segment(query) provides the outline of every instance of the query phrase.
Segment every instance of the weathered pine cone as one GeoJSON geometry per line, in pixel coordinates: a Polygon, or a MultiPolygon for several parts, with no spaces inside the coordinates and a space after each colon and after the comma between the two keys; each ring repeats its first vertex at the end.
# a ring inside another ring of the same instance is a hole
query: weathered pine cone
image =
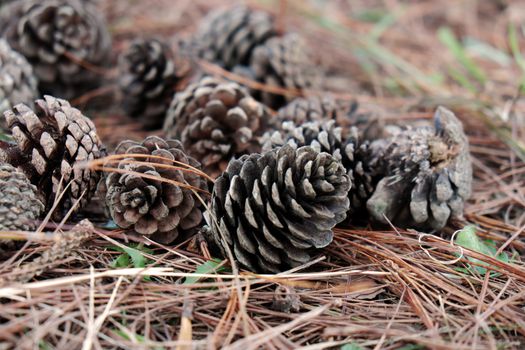
{"type": "Polygon", "coordinates": [[[110,36],[101,14],[95,8],[89,1],[70,0],[18,0],[2,8],[0,19],[4,24],[0,30],[12,47],[26,57],[28,61],[32,64],[42,92],[68,99],[96,86],[101,80],[101,73],[95,71],[97,67],[105,65],[110,53],[110,36]]]}
{"type": "Polygon", "coordinates": [[[140,39],[133,42],[129,48],[122,55],[119,62],[121,74],[119,84],[122,91],[124,110],[132,117],[140,118],[146,128],[152,129],[161,127],[174,93],[178,77],[173,54],[170,48],[164,43],[156,39],[148,40],[140,39]]]}
{"type": "Polygon", "coordinates": [[[182,92],[176,94],[168,112],[164,127],[167,136],[180,139],[188,153],[202,163],[205,170],[213,175],[217,175],[226,168],[228,162],[232,157],[260,150],[256,136],[261,135],[264,129],[264,123],[267,118],[267,111],[265,107],[252,98],[244,88],[233,82],[221,82],[213,78],[205,77],[182,92]]]}
{"type": "Polygon", "coordinates": [[[17,104],[22,103],[32,106],[33,101],[37,98],[38,94],[37,89],[37,82],[31,66],[24,57],[17,52],[13,50],[5,40],[0,39],[0,129],[5,127],[3,119],[3,112],[7,111],[17,104]]]}
{"type": "MultiPolygon", "coordinates": [[[[37,196],[37,189],[22,172],[9,164],[4,163],[0,165],[0,231],[20,230],[21,231],[33,231],[36,227],[36,221],[44,210],[44,205],[37,196]]],[[[0,243],[3,243],[0,239],[0,243]]]]}
{"type": "Polygon", "coordinates": [[[305,263],[312,259],[310,255],[315,249],[327,246],[333,239],[332,228],[345,219],[349,205],[348,192],[351,186],[351,182],[340,162],[327,153],[319,153],[309,146],[296,149],[286,144],[281,148],[262,154],[245,155],[238,159],[231,161],[226,171],[217,179],[212,196],[211,211],[211,228],[208,237],[212,246],[217,246],[221,254],[226,258],[228,247],[243,268],[256,272],[279,272],[305,263]]]}
{"type": "Polygon", "coordinates": [[[434,128],[405,129],[384,142],[378,141],[383,152],[378,154],[384,164],[384,172],[388,175],[379,182],[373,195],[367,203],[368,211],[374,219],[382,223],[387,223],[387,219],[397,225],[404,227],[413,227],[436,230],[442,229],[450,219],[462,217],[464,204],[471,194],[472,170],[468,141],[461,123],[452,112],[440,106],[434,116],[434,128]]]}
{"type": "Polygon", "coordinates": [[[180,142],[173,140],[164,140],[158,137],[152,136],[139,143],[132,141],[123,141],[115,150],[115,154],[129,154],[129,158],[120,159],[117,168],[125,172],[113,172],[108,175],[105,182],[107,190],[106,203],[111,216],[117,225],[123,228],[131,228],[138,233],[147,236],[156,241],[165,244],[173,243],[177,238],[186,237],[191,234],[196,233],[202,220],[202,210],[203,206],[191,189],[197,190],[197,194],[202,195],[207,189],[207,182],[194,171],[179,164],[186,164],[196,169],[200,169],[200,164],[194,159],[186,155],[180,142]],[[135,154],[147,155],[152,157],[139,157],[135,154]]]}
{"type": "Polygon", "coordinates": [[[194,41],[197,51],[197,55],[202,58],[220,65],[229,70],[238,65],[247,65],[252,54],[253,48],[263,43],[268,39],[276,34],[276,29],[272,17],[266,13],[259,11],[255,11],[243,6],[235,6],[217,10],[209,14],[202,22],[194,41]]]}
{"type": "Polygon", "coordinates": [[[261,139],[263,151],[268,151],[286,144],[296,149],[303,146],[310,146],[318,152],[328,152],[344,166],[352,183],[352,187],[349,192],[350,206],[349,220],[354,212],[364,210],[366,202],[372,194],[378,179],[377,171],[369,161],[372,157],[368,142],[360,140],[357,128],[351,128],[343,139],[342,130],[334,120],[324,121],[308,122],[298,126],[289,121],[283,123],[280,129],[265,133],[261,139]]]}
{"type": "Polygon", "coordinates": [[[267,87],[285,89],[293,91],[291,94],[276,94],[272,92],[252,89],[251,93],[254,97],[268,106],[274,109],[278,109],[293,99],[296,95],[306,89],[319,89],[321,85],[321,77],[318,73],[319,68],[314,65],[313,61],[304,41],[297,34],[288,34],[281,37],[274,37],[268,40],[263,44],[256,47],[253,51],[248,69],[241,67],[236,67],[235,72],[263,84],[267,87]]]}
{"type": "Polygon", "coordinates": [[[0,143],[0,161],[8,162],[22,170],[43,196],[47,211],[51,208],[60,194],[65,191],[54,213],[54,217],[59,219],[71,208],[75,205],[75,211],[87,203],[94,193],[100,176],[97,172],[79,167],[82,163],[100,158],[105,155],[105,151],[97,135],[95,127],[91,120],[83,115],[78,109],[71,107],[67,101],[48,96],[35,101],[35,111],[22,104],[16,106],[11,110],[5,113],[7,124],[12,134],[15,144],[0,143]]]}
{"type": "Polygon", "coordinates": [[[366,115],[358,111],[358,102],[339,101],[329,95],[321,96],[314,95],[314,96],[296,98],[286,105],[278,110],[276,117],[271,122],[278,127],[284,122],[291,121],[296,125],[300,125],[307,122],[320,122],[324,121],[335,120],[338,126],[342,127],[345,131],[352,126],[362,123],[366,119],[366,115]]]}

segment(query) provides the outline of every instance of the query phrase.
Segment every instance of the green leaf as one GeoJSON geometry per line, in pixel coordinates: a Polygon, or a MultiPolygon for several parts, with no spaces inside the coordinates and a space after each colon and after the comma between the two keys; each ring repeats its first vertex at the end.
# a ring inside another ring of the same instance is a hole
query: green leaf
{"type": "Polygon", "coordinates": [[[128,254],[127,253],[123,253],[111,263],[111,267],[116,268],[124,268],[129,266],[130,264],[130,258],[128,254]]]}
{"type": "Polygon", "coordinates": [[[342,346],[341,346],[340,350],[363,350],[365,349],[358,344],[354,342],[346,344],[342,346]]]}
{"type": "Polygon", "coordinates": [[[456,58],[465,68],[472,76],[482,84],[484,84],[486,80],[486,77],[482,70],[468,57],[462,45],[458,40],[452,30],[448,27],[441,27],[438,31],[438,37],[441,42],[449,49],[456,58]]]}
{"type": "MultiPolygon", "coordinates": [[[[220,272],[225,270],[225,268],[223,267],[219,267],[221,260],[217,259],[213,259],[205,262],[197,267],[194,273],[195,274],[208,274],[212,272],[220,272]]],[[[191,277],[186,277],[184,282],[182,283],[185,284],[193,284],[197,282],[200,278],[201,277],[193,277],[189,276],[191,277]]]]}
{"type": "MultiPolygon", "coordinates": [[[[455,240],[455,244],[491,257],[495,257],[498,261],[509,262],[509,259],[507,254],[503,252],[496,257],[497,249],[493,241],[489,240],[483,240],[476,235],[476,228],[472,225],[468,225],[461,230],[457,235],[455,240]]],[[[478,259],[472,258],[467,259],[479,265],[489,266],[491,265],[478,259]]],[[[478,273],[482,275],[486,273],[487,269],[481,266],[473,266],[478,273]]],[[[460,268],[457,270],[465,272],[465,269],[460,268]]]]}
{"type": "MultiPolygon", "coordinates": [[[[153,250],[145,247],[141,244],[131,244],[129,247],[125,246],[122,247],[118,246],[113,246],[109,248],[123,253],[112,262],[111,265],[114,268],[122,268],[130,266],[130,258],[134,268],[143,268],[153,261],[148,259],[147,259],[142,252],[149,254],[153,254],[153,250]]],[[[151,280],[151,276],[144,276],[144,280],[151,280]]]]}

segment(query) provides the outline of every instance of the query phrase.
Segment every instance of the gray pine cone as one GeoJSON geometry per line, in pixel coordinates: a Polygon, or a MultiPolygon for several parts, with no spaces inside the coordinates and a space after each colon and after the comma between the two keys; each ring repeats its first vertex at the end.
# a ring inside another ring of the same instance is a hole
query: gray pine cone
{"type": "Polygon", "coordinates": [[[461,123],[452,112],[443,107],[439,107],[434,116],[434,128],[405,129],[385,141],[377,141],[373,147],[382,150],[376,153],[383,165],[386,176],[379,182],[373,195],[367,203],[368,211],[374,219],[382,223],[387,223],[385,217],[395,224],[404,227],[415,227],[425,229],[440,230],[446,225],[449,219],[462,217],[464,204],[471,194],[472,170],[468,141],[461,123]]]}
{"type": "Polygon", "coordinates": [[[307,122],[335,120],[338,126],[343,129],[343,134],[348,133],[351,127],[357,127],[361,132],[361,128],[366,128],[370,122],[370,115],[359,110],[359,104],[355,101],[336,100],[333,96],[329,95],[320,96],[314,95],[313,96],[296,98],[286,105],[278,110],[276,117],[271,120],[272,126],[279,128],[282,123],[286,121],[291,121],[296,125],[300,125],[307,122]]]}
{"type": "Polygon", "coordinates": [[[67,101],[48,96],[35,101],[35,111],[22,104],[16,106],[11,110],[5,113],[7,124],[12,134],[15,143],[11,144],[4,143],[0,144],[0,161],[4,161],[20,168],[37,188],[43,197],[48,211],[52,206],[58,194],[70,183],[54,213],[54,217],[59,219],[74,205],[76,201],[80,200],[75,210],[84,206],[90,199],[94,193],[100,177],[98,173],[89,169],[83,169],[77,166],[84,162],[100,158],[105,155],[105,151],[97,135],[95,127],[91,120],[83,115],[78,109],[71,107],[67,101]],[[63,177],[62,187],[59,185],[63,177]]]}
{"type": "MultiPolygon", "coordinates": [[[[318,73],[319,68],[315,66],[305,42],[296,34],[288,34],[281,37],[274,37],[268,40],[263,44],[256,47],[253,51],[248,69],[241,67],[237,67],[234,71],[239,74],[244,75],[269,87],[274,87],[292,90],[299,92],[306,89],[320,89],[321,83],[321,77],[318,73]]],[[[293,99],[295,95],[289,95],[275,94],[271,92],[256,90],[250,92],[257,99],[273,109],[277,109],[283,106],[289,101],[293,99]]]]}
{"type": "Polygon", "coordinates": [[[233,82],[222,82],[214,78],[206,77],[198,82],[188,86],[186,90],[176,94],[168,112],[164,127],[167,136],[180,139],[188,153],[202,163],[205,170],[213,175],[217,175],[226,168],[228,161],[233,157],[259,150],[259,143],[256,137],[264,132],[264,123],[267,119],[267,111],[264,106],[252,98],[244,88],[233,82]]]}
{"type": "Polygon", "coordinates": [[[343,165],[352,183],[349,193],[350,207],[349,220],[354,212],[364,210],[366,202],[372,194],[378,180],[378,169],[371,167],[370,161],[373,157],[367,141],[360,140],[357,128],[351,128],[343,139],[342,128],[338,126],[334,120],[309,122],[297,126],[291,121],[284,122],[279,130],[266,132],[261,139],[263,151],[268,151],[286,144],[296,149],[303,146],[311,146],[315,151],[329,153],[343,165]]]}
{"type": "Polygon", "coordinates": [[[217,179],[212,196],[211,211],[211,220],[213,224],[208,236],[211,244],[218,247],[223,256],[227,256],[225,247],[229,247],[241,266],[255,272],[279,272],[309,261],[311,252],[330,244],[333,238],[332,228],[345,219],[349,205],[348,194],[351,182],[340,162],[327,153],[319,153],[309,146],[295,149],[287,144],[281,148],[262,154],[245,155],[238,159],[231,161],[226,171],[217,179]]]}
{"type": "MultiPolygon", "coordinates": [[[[33,231],[36,227],[36,221],[44,210],[44,206],[37,196],[37,189],[22,172],[18,170],[9,164],[0,164],[0,231],[20,230],[21,231],[33,231]]],[[[3,243],[0,239],[0,243],[3,243]]]]}
{"type": "Polygon", "coordinates": [[[177,74],[173,54],[170,48],[164,43],[156,39],[148,40],[140,39],[133,42],[129,48],[121,56],[119,62],[121,73],[119,83],[123,96],[123,106],[125,111],[133,117],[140,118],[146,128],[151,129],[161,127],[174,93],[177,80],[181,78],[177,74]]]}
{"type": "Polygon", "coordinates": [[[140,143],[132,141],[123,141],[115,150],[115,154],[130,154],[130,158],[121,159],[116,168],[133,173],[110,173],[105,180],[107,190],[106,203],[111,216],[117,225],[123,228],[131,228],[140,234],[145,235],[158,242],[165,244],[173,243],[177,238],[186,237],[191,234],[196,233],[202,221],[202,205],[200,200],[196,198],[191,189],[172,183],[176,182],[190,186],[197,190],[207,191],[207,183],[201,176],[181,166],[178,162],[200,169],[200,164],[194,159],[186,155],[180,142],[173,140],[164,140],[158,137],[150,136],[140,143]],[[166,158],[133,157],[131,154],[142,154],[166,158]],[[148,178],[144,176],[152,176],[166,181],[148,178]]]}
{"type": "Polygon", "coordinates": [[[93,66],[104,66],[107,62],[111,48],[110,37],[102,16],[90,2],[75,0],[20,0],[12,3],[2,8],[0,19],[4,24],[0,31],[14,49],[24,55],[33,66],[36,75],[39,81],[39,87],[42,92],[68,99],[96,86],[102,80],[100,73],[94,72],[93,66]]]}
{"type": "Polygon", "coordinates": [[[3,113],[17,104],[22,103],[32,106],[33,101],[38,97],[37,86],[37,82],[31,66],[23,56],[17,52],[13,50],[5,40],[0,39],[0,129],[5,127],[5,122],[3,118],[3,113]]]}
{"type": "Polygon", "coordinates": [[[194,41],[197,51],[197,55],[204,59],[218,64],[229,70],[238,65],[247,65],[255,47],[263,43],[269,38],[276,35],[276,29],[272,17],[266,13],[259,11],[255,11],[243,6],[235,6],[217,10],[209,14],[202,22],[194,41]]]}

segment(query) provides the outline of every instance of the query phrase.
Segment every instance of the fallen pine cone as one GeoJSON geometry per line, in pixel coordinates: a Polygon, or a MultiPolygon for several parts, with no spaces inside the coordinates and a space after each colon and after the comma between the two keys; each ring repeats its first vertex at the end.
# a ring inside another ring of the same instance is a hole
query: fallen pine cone
{"type": "Polygon", "coordinates": [[[278,130],[265,133],[261,139],[263,152],[288,144],[294,148],[309,146],[318,152],[327,152],[340,162],[345,168],[352,183],[349,193],[350,203],[350,211],[347,218],[351,220],[356,212],[366,211],[366,202],[372,194],[378,179],[377,170],[372,165],[373,155],[367,141],[361,141],[356,128],[350,128],[345,139],[342,134],[342,128],[337,125],[335,120],[309,122],[297,125],[290,121],[284,122],[278,130]]]}
{"type": "Polygon", "coordinates": [[[255,48],[251,57],[250,63],[248,67],[239,66],[233,71],[250,79],[265,85],[265,87],[291,91],[288,93],[277,93],[255,89],[251,89],[250,93],[258,100],[271,108],[276,109],[280,108],[300,94],[309,89],[319,90],[321,86],[321,75],[318,73],[319,67],[315,66],[310,53],[303,39],[298,34],[288,34],[281,37],[273,37],[255,48]]]}
{"type": "Polygon", "coordinates": [[[388,223],[387,219],[402,227],[416,227],[424,229],[440,230],[447,224],[448,219],[462,218],[464,203],[471,195],[472,169],[468,142],[461,123],[451,111],[439,106],[434,115],[434,128],[419,128],[402,130],[387,140],[377,141],[374,147],[381,149],[377,154],[383,164],[385,176],[378,184],[374,193],[366,204],[371,217],[382,223],[388,223]]]}
{"type": "Polygon", "coordinates": [[[82,163],[100,158],[105,155],[105,150],[97,135],[95,127],[91,120],[83,115],[78,109],[74,108],[66,101],[45,95],[44,99],[35,100],[35,111],[22,104],[16,106],[4,114],[15,143],[0,143],[0,161],[8,162],[22,170],[34,185],[36,185],[45,202],[46,210],[50,210],[59,196],[64,192],[54,212],[54,218],[59,220],[75,205],[73,212],[86,205],[95,191],[100,177],[99,173],[86,168],[79,167],[82,163]]]}
{"type": "Polygon", "coordinates": [[[185,90],[175,95],[164,125],[164,130],[167,136],[180,139],[189,155],[201,162],[205,171],[213,175],[217,175],[226,168],[228,162],[232,157],[258,151],[260,147],[257,137],[263,133],[268,115],[264,106],[252,98],[244,88],[233,82],[223,82],[210,77],[205,77],[198,82],[191,85],[185,90]]]}
{"type": "Polygon", "coordinates": [[[197,55],[203,59],[220,65],[226,69],[230,70],[239,65],[248,65],[254,48],[259,45],[264,43],[267,39],[276,35],[277,31],[272,17],[265,12],[252,10],[244,6],[235,6],[221,9],[211,12],[202,22],[194,39],[194,44],[196,47],[197,55]]]}
{"type": "Polygon", "coordinates": [[[34,71],[39,81],[40,90],[44,93],[68,99],[76,96],[95,87],[102,81],[100,72],[94,72],[98,68],[106,64],[111,49],[110,36],[102,16],[90,2],[75,0],[17,0],[2,8],[0,14],[0,21],[3,25],[0,31],[14,49],[22,54],[33,65],[34,71]]]}
{"type": "Polygon", "coordinates": [[[36,222],[45,207],[37,195],[37,189],[22,172],[9,164],[0,164],[0,231],[9,231],[13,230],[24,231],[33,231],[36,227],[36,222]]]}
{"type": "Polygon", "coordinates": [[[242,267],[254,272],[280,272],[305,263],[311,259],[311,254],[315,249],[327,246],[333,239],[332,228],[345,219],[349,207],[348,192],[351,186],[351,182],[340,162],[327,153],[319,153],[309,146],[296,149],[288,145],[262,154],[246,155],[230,162],[225,172],[216,180],[212,196],[210,217],[211,229],[207,236],[212,246],[216,246],[225,258],[229,248],[242,267]]]}
{"type": "Polygon", "coordinates": [[[116,167],[124,172],[113,172],[108,174],[105,181],[107,192],[105,199],[111,216],[118,226],[124,228],[131,228],[138,233],[147,236],[156,241],[165,244],[169,244],[180,238],[186,237],[197,232],[202,221],[202,215],[203,205],[196,195],[202,195],[207,189],[206,180],[192,169],[200,169],[200,164],[194,159],[186,155],[180,142],[173,140],[164,140],[155,136],[150,136],[140,143],[132,141],[122,141],[116,149],[115,154],[129,154],[129,158],[120,159],[116,167]],[[181,164],[188,164],[192,168],[184,168],[181,164]],[[136,154],[152,156],[150,157],[137,157],[136,154]]]}
{"type": "Polygon", "coordinates": [[[22,55],[12,49],[4,39],[0,39],[0,129],[6,127],[3,116],[3,113],[19,103],[23,103],[31,107],[33,102],[37,97],[37,81],[33,71],[32,67],[22,55]]]}
{"type": "Polygon", "coordinates": [[[169,47],[164,43],[156,39],[148,40],[140,39],[133,42],[129,48],[120,56],[119,64],[121,73],[119,84],[122,91],[124,110],[132,117],[139,118],[147,129],[154,129],[162,126],[169,106],[174,94],[177,81],[179,77],[175,66],[174,55],[169,47]]]}

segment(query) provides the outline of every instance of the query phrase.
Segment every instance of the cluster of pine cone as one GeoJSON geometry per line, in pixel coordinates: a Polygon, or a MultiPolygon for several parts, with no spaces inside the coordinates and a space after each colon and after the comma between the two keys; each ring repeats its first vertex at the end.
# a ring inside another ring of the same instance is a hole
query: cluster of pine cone
{"type": "Polygon", "coordinates": [[[0,230],[34,230],[37,220],[49,214],[53,220],[63,220],[84,207],[97,194],[105,202],[109,216],[120,227],[168,245],[201,231],[218,255],[235,258],[241,266],[253,271],[279,272],[308,262],[315,250],[331,244],[334,226],[363,217],[378,223],[440,231],[450,219],[462,217],[464,201],[470,196],[472,172],[467,139],[460,122],[452,112],[442,107],[436,109],[433,126],[391,129],[379,139],[368,139],[360,127],[358,105],[326,96],[295,97],[322,89],[322,76],[299,35],[279,32],[271,15],[243,7],[219,10],[206,17],[191,40],[179,40],[175,46],[158,39],[137,39],[118,59],[122,111],[141,120],[146,130],[162,129],[162,137],[152,135],[141,141],[123,140],[108,157],[92,121],[66,100],[105,82],[96,68],[106,67],[111,53],[110,36],[99,11],[87,0],[22,0],[0,7],[0,20],[5,20],[0,43],[0,108],[2,125],[10,135],[9,141],[0,141],[0,230]],[[242,78],[239,83],[207,75],[201,68],[206,61],[242,78]]]}

